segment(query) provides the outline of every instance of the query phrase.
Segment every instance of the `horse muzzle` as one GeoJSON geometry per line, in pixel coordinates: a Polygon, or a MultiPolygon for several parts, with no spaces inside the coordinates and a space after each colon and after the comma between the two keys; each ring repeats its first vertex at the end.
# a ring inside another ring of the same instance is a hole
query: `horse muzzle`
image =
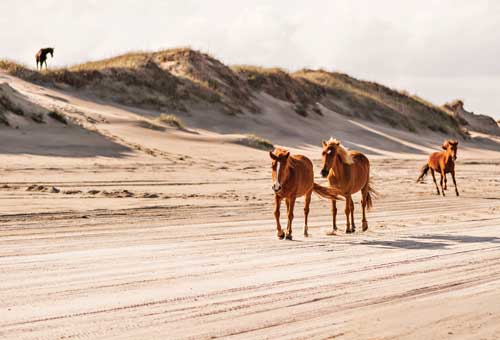
{"type": "Polygon", "coordinates": [[[280,191],[282,187],[281,186],[279,183],[274,183],[272,186],[272,190],[276,193],[280,191]]]}
{"type": "Polygon", "coordinates": [[[325,178],[328,176],[329,172],[328,170],[324,169],[322,169],[321,171],[321,175],[324,179],[325,178]]]}

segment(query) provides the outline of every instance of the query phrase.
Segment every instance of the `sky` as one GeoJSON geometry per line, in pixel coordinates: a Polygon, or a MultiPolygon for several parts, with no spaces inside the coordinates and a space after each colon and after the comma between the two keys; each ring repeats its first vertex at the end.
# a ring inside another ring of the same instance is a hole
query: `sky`
{"type": "Polygon", "coordinates": [[[500,118],[500,1],[428,0],[424,1],[320,0],[255,0],[251,1],[229,0],[196,1],[186,0],[65,0],[0,0],[0,57],[36,66],[34,56],[40,47],[55,47],[54,59],[48,61],[49,65],[62,66],[109,57],[126,52],[139,50],[152,51],[168,48],[186,46],[211,54],[226,64],[248,64],[283,68],[292,71],[303,68],[319,68],[347,73],[361,79],[374,81],[418,95],[439,105],[457,98],[464,100],[466,109],[500,118]]]}

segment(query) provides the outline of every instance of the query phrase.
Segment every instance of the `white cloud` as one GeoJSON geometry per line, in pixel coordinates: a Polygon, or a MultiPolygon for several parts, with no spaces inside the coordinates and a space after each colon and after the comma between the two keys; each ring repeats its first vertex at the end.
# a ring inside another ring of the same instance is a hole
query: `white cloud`
{"type": "Polygon", "coordinates": [[[378,81],[414,92],[438,103],[461,96],[473,111],[493,114],[500,118],[500,88],[494,85],[500,83],[500,29],[500,3],[495,1],[367,1],[266,1],[262,0],[250,1],[223,0],[205,1],[136,1],[132,0],[82,1],[29,0],[23,1],[3,0],[0,4],[0,13],[9,13],[0,17],[0,56],[21,61],[30,65],[34,65],[34,55],[41,46],[56,46],[56,51],[53,65],[66,65],[110,56],[132,50],[151,50],[179,46],[190,46],[211,53],[226,63],[280,66],[291,70],[306,67],[339,70],[361,78],[378,81]]]}

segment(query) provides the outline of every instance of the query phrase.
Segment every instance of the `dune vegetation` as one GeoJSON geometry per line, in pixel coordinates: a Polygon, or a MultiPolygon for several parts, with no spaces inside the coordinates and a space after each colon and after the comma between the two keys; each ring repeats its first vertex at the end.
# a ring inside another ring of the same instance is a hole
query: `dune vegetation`
{"type": "Polygon", "coordinates": [[[187,48],[179,48],[153,52],[133,52],[107,59],[39,72],[11,61],[0,60],[0,69],[28,81],[56,87],[72,88],[117,103],[162,111],[168,109],[174,112],[187,112],[190,105],[205,105],[230,116],[245,113],[257,113],[263,110],[255,99],[260,92],[290,104],[290,113],[313,119],[323,115],[321,106],[346,116],[387,125],[396,128],[414,132],[429,130],[440,133],[465,136],[464,127],[465,121],[448,108],[435,105],[418,96],[390,88],[374,82],[359,80],[343,73],[305,69],[291,73],[279,68],[267,68],[245,65],[229,67],[207,54],[187,48]]]}

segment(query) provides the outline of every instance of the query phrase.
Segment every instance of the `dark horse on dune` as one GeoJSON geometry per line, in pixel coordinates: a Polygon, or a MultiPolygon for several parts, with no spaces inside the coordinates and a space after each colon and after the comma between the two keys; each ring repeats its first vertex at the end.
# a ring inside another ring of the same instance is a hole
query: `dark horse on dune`
{"type": "Polygon", "coordinates": [[[40,63],[40,70],[42,70],[44,62],[47,70],[47,55],[50,54],[53,59],[54,48],[42,48],[37,52],[36,57],[37,70],[38,70],[38,66],[40,63]]]}

